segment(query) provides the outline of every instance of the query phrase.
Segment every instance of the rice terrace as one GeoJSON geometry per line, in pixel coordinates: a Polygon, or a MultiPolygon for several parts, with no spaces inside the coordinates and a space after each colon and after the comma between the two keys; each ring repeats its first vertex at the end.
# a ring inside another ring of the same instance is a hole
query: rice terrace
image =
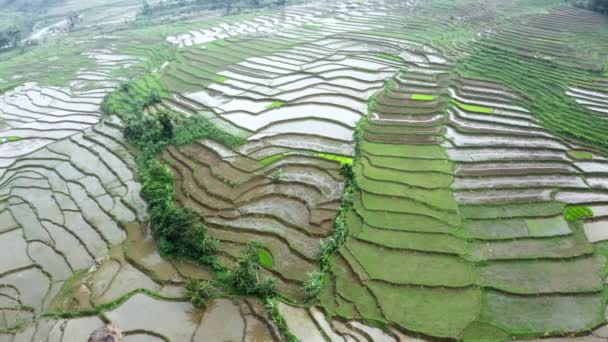
{"type": "Polygon", "coordinates": [[[325,341],[553,341],[608,342],[608,0],[0,0],[0,342],[325,341]]]}

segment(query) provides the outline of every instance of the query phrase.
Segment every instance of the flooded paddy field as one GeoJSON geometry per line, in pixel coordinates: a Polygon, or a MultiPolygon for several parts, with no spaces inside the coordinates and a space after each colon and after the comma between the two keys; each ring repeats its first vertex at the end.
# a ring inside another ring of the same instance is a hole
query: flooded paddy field
{"type": "Polygon", "coordinates": [[[520,1],[412,1],[370,0],[291,4],[240,14],[158,22],[142,20],[138,2],[94,2],[88,7],[71,0],[50,11],[60,16],[75,10],[83,15],[82,29],[0,60],[0,341],[86,341],[93,332],[109,325],[122,333],[124,341],[505,341],[510,340],[605,341],[608,262],[608,93],[606,17],[554,0],[525,4],[520,1]],[[194,256],[170,243],[198,238],[205,233],[211,254],[194,256]],[[232,280],[244,264],[256,287],[271,279],[271,291],[244,291],[232,280]],[[158,207],[191,213],[173,232],[166,216],[159,219],[158,207]],[[166,182],[156,188],[156,176],[166,182]],[[192,224],[200,230],[188,236],[192,224]]]}

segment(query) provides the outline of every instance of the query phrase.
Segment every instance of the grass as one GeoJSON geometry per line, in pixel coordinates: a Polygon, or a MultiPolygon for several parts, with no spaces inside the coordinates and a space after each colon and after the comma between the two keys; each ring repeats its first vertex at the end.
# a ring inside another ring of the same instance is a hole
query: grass
{"type": "Polygon", "coordinates": [[[423,101],[432,101],[437,99],[437,96],[433,95],[423,94],[412,94],[410,98],[410,99],[414,100],[423,101]]]}
{"type": "Polygon", "coordinates": [[[54,310],[62,307],[65,301],[72,297],[77,289],[76,285],[87,275],[88,269],[83,269],[74,272],[70,277],[65,280],[59,292],[55,296],[52,301],[50,305],[50,309],[54,310]]]}
{"type": "Polygon", "coordinates": [[[274,109],[282,107],[285,104],[283,103],[285,102],[277,100],[279,101],[275,101],[265,107],[267,109],[274,109]]]}
{"type": "Polygon", "coordinates": [[[571,150],[567,151],[568,158],[569,157],[575,160],[579,160],[586,161],[591,160],[593,159],[593,155],[592,153],[588,151],[578,150],[571,150]]]}
{"type": "Polygon", "coordinates": [[[455,99],[453,99],[450,101],[465,111],[478,113],[489,114],[493,113],[493,109],[488,107],[473,105],[466,104],[459,101],[455,99]]]}
{"type": "Polygon", "coordinates": [[[595,215],[594,214],[591,208],[584,206],[570,206],[565,209],[564,214],[564,218],[569,222],[574,222],[583,219],[591,218],[595,215]]]}

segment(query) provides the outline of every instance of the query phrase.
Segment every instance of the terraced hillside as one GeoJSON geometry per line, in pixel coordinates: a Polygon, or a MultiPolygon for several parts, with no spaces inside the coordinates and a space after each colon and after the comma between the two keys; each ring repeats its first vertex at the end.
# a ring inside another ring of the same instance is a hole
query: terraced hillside
{"type": "Polygon", "coordinates": [[[456,78],[443,65],[409,69],[396,76],[385,90],[375,97],[369,117],[362,128],[359,157],[354,169],[358,190],[354,195],[354,209],[348,216],[350,237],[332,264],[333,282],[323,298],[326,309],[342,317],[392,322],[408,330],[441,337],[501,338],[505,335],[525,336],[592,329],[603,321],[605,301],[602,291],[605,257],[595,254],[580,223],[570,223],[563,216],[584,198],[585,203],[602,202],[605,191],[595,191],[572,155],[578,149],[546,133],[524,108],[512,104],[515,94],[495,84],[456,78]],[[416,94],[428,94],[428,100],[414,100],[416,94]]]}
{"type": "Polygon", "coordinates": [[[537,1],[453,0],[410,1],[368,0],[315,2],[225,17],[211,10],[189,19],[143,20],[137,16],[140,2],[65,2],[48,13],[59,18],[73,10],[83,15],[77,31],[57,36],[46,44],[3,54],[0,69],[0,341],[83,341],[96,329],[110,323],[123,331],[126,341],[398,341],[436,340],[495,341],[541,338],[605,341],[608,240],[608,128],[607,19],[556,0],[537,1]],[[214,269],[168,256],[148,215],[156,214],[139,195],[150,179],[145,157],[167,169],[169,205],[193,210],[218,244],[214,269]],[[259,270],[254,270],[256,282],[268,276],[278,283],[271,295],[241,296],[225,282],[236,273],[251,242],[259,242],[259,270]],[[138,112],[157,129],[171,132],[151,158],[128,142],[128,130],[138,112]],[[189,280],[213,289],[203,308],[195,308],[189,280]]]}

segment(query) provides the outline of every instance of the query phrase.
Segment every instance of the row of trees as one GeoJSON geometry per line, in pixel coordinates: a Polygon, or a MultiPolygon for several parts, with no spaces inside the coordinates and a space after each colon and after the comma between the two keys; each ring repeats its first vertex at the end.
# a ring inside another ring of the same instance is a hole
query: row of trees
{"type": "Polygon", "coordinates": [[[238,8],[237,13],[241,7],[246,8],[261,8],[267,6],[276,5],[281,6],[286,4],[286,0],[162,0],[155,6],[150,5],[149,0],[142,0],[142,16],[162,15],[167,14],[168,11],[177,10],[181,8],[197,9],[206,9],[213,10],[224,9],[226,14],[233,14],[232,8],[238,8]]]}
{"type": "Polygon", "coordinates": [[[583,8],[584,8],[598,12],[603,14],[608,15],[608,0],[574,0],[573,3],[577,6],[583,8]]]}
{"type": "Polygon", "coordinates": [[[20,41],[22,36],[22,32],[20,28],[13,26],[15,27],[10,27],[4,30],[0,31],[0,50],[12,48],[17,46],[20,41]]]}

